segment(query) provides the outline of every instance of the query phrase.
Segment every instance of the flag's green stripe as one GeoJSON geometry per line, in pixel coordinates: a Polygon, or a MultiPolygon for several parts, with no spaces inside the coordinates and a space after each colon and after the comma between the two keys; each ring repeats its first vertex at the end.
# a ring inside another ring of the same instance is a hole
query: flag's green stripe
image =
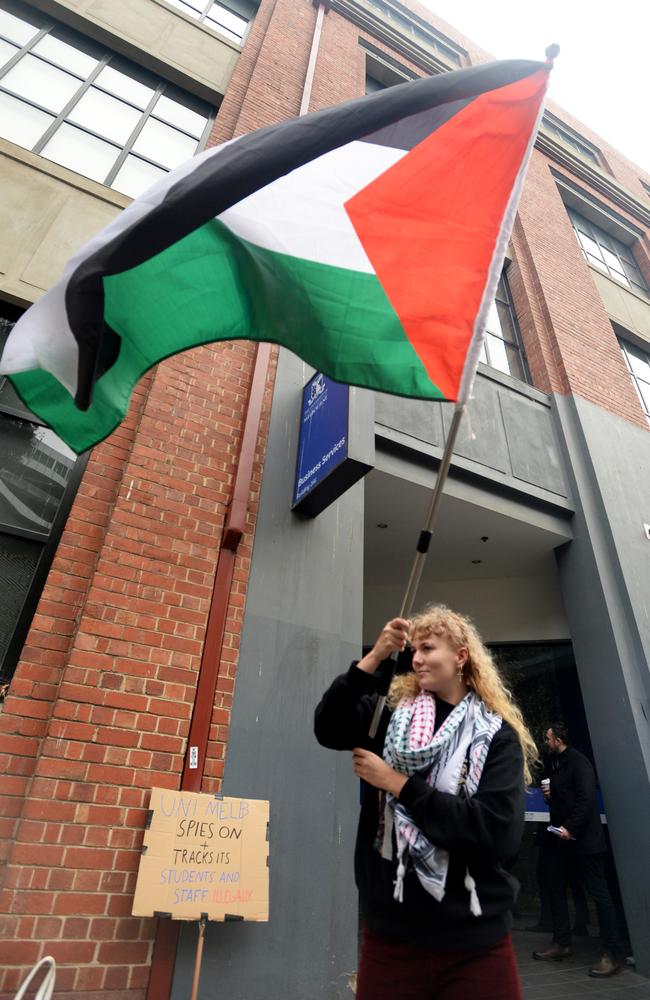
{"type": "Polygon", "coordinates": [[[92,406],[85,412],[78,411],[67,393],[54,378],[39,370],[11,377],[25,403],[78,452],[105,438],[125,416],[132,389],[144,372],[162,359],[190,347],[225,339],[244,339],[274,342],[289,348],[314,367],[340,381],[405,396],[436,399],[445,398],[427,376],[376,276],[319,264],[265,250],[237,238],[221,222],[213,221],[134,269],[104,279],[106,321],[123,339],[117,363],[97,382],[92,406]]]}

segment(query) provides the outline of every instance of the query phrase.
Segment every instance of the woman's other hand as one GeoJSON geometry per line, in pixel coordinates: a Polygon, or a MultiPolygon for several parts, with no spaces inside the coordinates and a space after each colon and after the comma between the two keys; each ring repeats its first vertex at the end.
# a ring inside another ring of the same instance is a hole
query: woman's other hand
{"type": "Polygon", "coordinates": [[[371,786],[387,791],[397,797],[408,780],[406,776],[394,770],[380,757],[370,751],[360,748],[353,748],[353,766],[355,774],[371,786]]]}

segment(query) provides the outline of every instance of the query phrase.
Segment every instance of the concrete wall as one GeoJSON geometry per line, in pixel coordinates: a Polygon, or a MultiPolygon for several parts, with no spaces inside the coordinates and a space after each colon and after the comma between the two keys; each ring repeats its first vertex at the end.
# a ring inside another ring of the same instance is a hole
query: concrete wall
{"type": "Polygon", "coordinates": [[[213,103],[224,94],[241,50],[238,45],[161,0],[33,0],[35,6],[129,58],[213,103]]]}
{"type": "Polygon", "coordinates": [[[606,310],[610,318],[628,330],[636,334],[645,340],[650,342],[650,302],[619,284],[613,279],[603,274],[594,268],[590,269],[606,310]]]}
{"type": "MultiPolygon", "coordinates": [[[[290,513],[301,391],[310,371],[301,362],[283,350],[277,378],[230,731],[223,790],[227,794],[271,799],[270,873],[271,877],[270,923],[208,925],[200,997],[227,996],[234,1000],[341,998],[349,996],[348,977],[356,967],[356,900],[352,864],[359,787],[352,776],[349,756],[320,749],[312,734],[313,711],[324,689],[359,653],[361,642],[363,529],[363,483],[358,484],[313,521],[290,513]]],[[[193,926],[182,933],[172,996],[179,999],[189,995],[197,932],[193,926]]]]}
{"type": "MultiPolygon", "coordinates": [[[[561,597],[557,575],[550,576],[510,577],[496,579],[431,581],[420,590],[420,602],[440,602],[470,616],[486,642],[549,641],[570,638],[569,629],[561,597]]],[[[364,643],[371,644],[388,618],[395,614],[401,603],[405,583],[386,586],[367,586],[365,591],[364,614],[364,643]]]]}
{"type": "MultiPolygon", "coordinates": [[[[462,422],[455,450],[454,468],[493,482],[541,501],[566,507],[569,494],[566,475],[548,397],[543,393],[515,379],[482,366],[475,383],[473,396],[462,422]]],[[[440,458],[451,421],[453,409],[450,405],[403,399],[383,394],[376,394],[376,419],[378,437],[440,458]]]]}
{"type": "Polygon", "coordinates": [[[0,295],[22,305],[31,304],[60,277],[67,259],[87,240],[111,221],[132,199],[0,138],[0,171],[2,196],[0,200],[0,295]]]}
{"type": "Polygon", "coordinates": [[[578,397],[556,398],[556,406],[572,473],[576,510],[573,542],[562,550],[558,560],[561,584],[593,747],[603,791],[616,862],[638,971],[650,976],[650,870],[646,862],[650,816],[650,543],[646,538],[642,524],[650,521],[650,434],[578,397]]]}

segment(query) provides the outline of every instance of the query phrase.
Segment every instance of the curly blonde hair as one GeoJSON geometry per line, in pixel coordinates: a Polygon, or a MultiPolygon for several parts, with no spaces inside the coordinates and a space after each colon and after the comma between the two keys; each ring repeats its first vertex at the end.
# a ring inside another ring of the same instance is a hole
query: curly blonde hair
{"type": "MultiPolygon", "coordinates": [[[[470,619],[442,605],[430,605],[412,619],[411,638],[435,635],[444,639],[456,651],[464,647],[468,652],[468,658],[462,669],[462,676],[468,687],[479,696],[488,709],[498,714],[513,727],[518,737],[524,757],[524,777],[527,785],[532,782],[531,768],[538,762],[537,748],[521,713],[474,625],[470,619]]],[[[420,689],[414,672],[395,676],[392,682],[387,701],[390,708],[394,708],[402,698],[416,696],[420,689]]]]}

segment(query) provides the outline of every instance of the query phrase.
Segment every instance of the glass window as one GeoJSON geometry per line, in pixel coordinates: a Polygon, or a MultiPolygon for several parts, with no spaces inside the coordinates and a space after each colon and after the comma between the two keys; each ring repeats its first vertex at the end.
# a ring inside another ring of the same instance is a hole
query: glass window
{"type": "Polygon", "coordinates": [[[247,21],[230,11],[221,4],[217,3],[213,3],[206,14],[206,21],[235,41],[241,42],[247,26],[247,21]]]}
{"type": "Polygon", "coordinates": [[[95,180],[101,181],[105,178],[120,152],[119,148],[70,124],[64,123],[42,149],[42,155],[47,158],[95,180]]]}
{"type": "Polygon", "coordinates": [[[128,196],[133,197],[146,190],[160,179],[167,172],[134,155],[128,155],[113,182],[112,187],[128,196]]]}
{"type": "Polygon", "coordinates": [[[130,136],[141,117],[140,111],[126,104],[122,101],[92,87],[83,96],[68,115],[68,120],[81,125],[111,140],[123,145],[130,136]]]}
{"type": "MultiPolygon", "coordinates": [[[[29,23],[3,9],[8,0],[0,0],[0,135],[71,170],[135,197],[163,175],[202,149],[213,113],[209,105],[68,29],[43,18],[42,25],[29,23]]],[[[248,9],[248,0],[232,0],[233,9],[224,6],[227,24],[248,23],[238,8],[248,9]]],[[[205,0],[196,0],[194,15],[202,20],[213,5],[205,0]]]]}
{"type": "Polygon", "coordinates": [[[647,352],[624,340],[619,341],[624,358],[638,394],[643,409],[650,423],[650,350],[647,352]]]}
{"type": "Polygon", "coordinates": [[[60,112],[80,87],[79,79],[62,70],[55,67],[31,54],[27,54],[1,78],[2,87],[50,111],[60,112]]]}
{"type": "Polygon", "coordinates": [[[8,42],[0,38],[0,66],[5,66],[14,55],[19,51],[19,47],[8,42]]]}
{"type": "Polygon", "coordinates": [[[576,236],[586,258],[590,264],[634,291],[648,297],[648,287],[638,266],[634,260],[631,248],[606,231],[582,216],[573,209],[569,209],[568,213],[576,236]]]}
{"type": "MultiPolygon", "coordinates": [[[[49,428],[44,427],[22,403],[8,380],[0,377],[0,684],[10,680],[40,592],[35,576],[38,567],[51,561],[74,486],[73,473],[79,459],[49,428]]],[[[0,346],[4,341],[21,310],[7,304],[0,304],[0,346]]]]}
{"type": "Polygon", "coordinates": [[[37,140],[54,121],[54,117],[34,107],[6,94],[0,92],[0,134],[3,138],[29,149],[33,147],[37,140]]]}
{"type": "Polygon", "coordinates": [[[241,45],[247,29],[254,15],[255,5],[249,0],[233,0],[228,4],[207,0],[166,0],[170,5],[203,23],[241,45]]]}
{"type": "Polygon", "coordinates": [[[600,162],[597,149],[574,133],[566,126],[552,118],[547,113],[544,117],[543,122],[543,128],[552,134],[557,138],[566,146],[570,147],[573,151],[578,153],[582,158],[586,159],[599,166],[600,162]]]}
{"type": "Polygon", "coordinates": [[[175,125],[196,138],[200,138],[207,124],[207,116],[202,115],[165,96],[160,96],[152,112],[154,116],[175,125]]]}
{"type": "Polygon", "coordinates": [[[196,148],[196,141],[168,125],[150,117],[139,134],[133,145],[134,152],[139,152],[148,158],[167,167],[172,168],[189,158],[196,148]]]}
{"type": "Polygon", "coordinates": [[[480,358],[483,363],[523,381],[530,381],[522,348],[515,316],[505,275],[502,275],[495,298],[491,305],[488,316],[485,339],[480,358]]]}
{"type": "Polygon", "coordinates": [[[34,47],[31,51],[48,59],[61,67],[74,73],[84,79],[90,74],[99,60],[50,34],[45,36],[34,47]]]}
{"type": "Polygon", "coordinates": [[[110,66],[105,66],[95,80],[96,85],[101,87],[111,93],[128,101],[141,109],[146,108],[154,95],[155,89],[142,83],[125,73],[117,70],[110,66]]]}
{"type": "Polygon", "coordinates": [[[23,18],[20,18],[0,8],[0,36],[13,42],[23,45],[27,43],[31,40],[38,34],[39,28],[23,18]]]}

